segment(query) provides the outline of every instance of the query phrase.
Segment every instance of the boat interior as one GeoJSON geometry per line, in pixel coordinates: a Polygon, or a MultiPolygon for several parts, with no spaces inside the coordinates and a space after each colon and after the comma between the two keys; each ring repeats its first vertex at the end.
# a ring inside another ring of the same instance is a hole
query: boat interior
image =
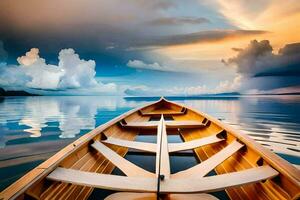
{"type": "Polygon", "coordinates": [[[69,145],[37,167],[2,192],[0,198],[35,199],[151,199],[260,199],[296,199],[300,197],[300,176],[299,171],[287,162],[247,137],[233,130],[219,121],[205,114],[179,104],[173,103],[163,98],[142,108],[130,111],[88,133],[69,145]]]}

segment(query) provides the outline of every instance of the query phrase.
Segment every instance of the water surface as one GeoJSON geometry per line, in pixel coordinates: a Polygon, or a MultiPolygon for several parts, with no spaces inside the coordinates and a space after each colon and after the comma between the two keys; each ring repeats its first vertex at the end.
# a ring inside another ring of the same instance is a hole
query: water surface
{"type": "MultiPolygon", "coordinates": [[[[142,105],[148,103],[149,99],[145,98],[135,99],[124,99],[121,97],[98,97],[91,96],[83,97],[79,96],[73,97],[40,97],[9,97],[0,99],[0,191],[71,142],[94,128],[131,109],[142,105]]],[[[217,118],[248,135],[290,162],[296,165],[300,165],[300,96],[268,96],[266,97],[248,97],[191,99],[179,98],[173,100],[182,103],[209,114],[217,118]]],[[[172,158],[171,162],[175,167],[176,158],[172,158]]],[[[133,159],[129,154],[128,158],[133,159]]],[[[178,166],[181,168],[188,166],[178,166]]]]}

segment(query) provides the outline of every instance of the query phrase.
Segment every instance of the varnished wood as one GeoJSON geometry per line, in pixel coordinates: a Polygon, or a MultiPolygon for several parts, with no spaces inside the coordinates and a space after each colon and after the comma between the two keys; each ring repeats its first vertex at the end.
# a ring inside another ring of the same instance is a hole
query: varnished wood
{"type": "MultiPolygon", "coordinates": [[[[218,191],[223,189],[256,182],[277,176],[279,172],[268,166],[260,167],[249,169],[238,172],[234,172],[211,177],[183,179],[169,179],[167,178],[160,183],[160,193],[184,193],[207,192],[218,191]]],[[[99,174],[69,169],[58,168],[48,175],[47,178],[51,180],[61,181],[74,184],[90,186],[98,188],[122,191],[154,192],[158,189],[156,187],[157,182],[157,178],[126,177],[113,175],[99,174]]]]}
{"type": "Polygon", "coordinates": [[[152,143],[141,142],[133,141],[124,140],[111,137],[106,138],[108,139],[102,141],[103,143],[112,144],[125,147],[134,149],[143,151],[152,152],[156,152],[156,144],[152,143]]]}
{"type": "Polygon", "coordinates": [[[152,192],[156,191],[157,182],[156,178],[131,177],[127,177],[115,175],[102,174],[87,172],[76,170],[70,169],[66,169],[58,167],[58,168],[48,175],[47,179],[58,181],[63,181],[63,182],[99,188],[112,190],[127,191],[152,192]]]}
{"type": "Polygon", "coordinates": [[[270,178],[277,176],[278,172],[269,166],[263,166],[261,167],[253,168],[241,171],[218,175],[200,178],[194,177],[182,179],[170,179],[165,181],[161,183],[161,187],[160,191],[163,193],[184,193],[207,192],[212,192],[222,190],[228,188],[235,187],[246,184],[253,183],[270,178]]]}
{"type": "Polygon", "coordinates": [[[103,155],[111,162],[116,166],[123,172],[128,176],[139,177],[155,177],[155,174],[154,174],[143,169],[132,163],[119,155],[112,150],[111,149],[100,142],[99,141],[95,141],[91,146],[93,147],[103,155]]]}
{"type": "Polygon", "coordinates": [[[170,175],[170,165],[169,154],[166,127],[165,122],[163,116],[161,116],[161,119],[158,126],[157,131],[157,143],[156,162],[156,173],[157,177],[161,176],[161,174],[164,178],[169,179],[170,175]]]}
{"type": "Polygon", "coordinates": [[[190,142],[174,143],[170,143],[168,144],[169,148],[169,152],[174,152],[179,151],[192,149],[197,148],[201,146],[208,145],[210,144],[219,142],[224,140],[223,138],[219,138],[214,135],[211,136],[209,136],[204,138],[188,141],[190,142]]]}
{"type": "MultiPolygon", "coordinates": [[[[166,128],[200,128],[205,127],[205,124],[201,123],[203,122],[197,121],[188,120],[186,121],[165,121],[166,128]]],[[[158,125],[158,122],[156,121],[151,121],[147,122],[133,122],[123,123],[121,124],[123,127],[141,129],[156,129],[158,125]]]]}
{"type": "Polygon", "coordinates": [[[236,152],[244,146],[244,145],[240,143],[237,141],[233,141],[233,142],[223,149],[208,159],[204,161],[199,164],[192,167],[186,170],[178,172],[178,173],[172,175],[172,178],[177,178],[196,177],[202,177],[204,176],[214,169],[214,168],[236,152]]]}
{"type": "MultiPolygon", "coordinates": [[[[105,200],[119,200],[123,199],[130,200],[157,200],[157,195],[154,193],[137,193],[123,192],[119,192],[108,196],[108,197],[105,198],[105,200]]],[[[160,197],[160,199],[173,200],[183,200],[181,199],[188,200],[217,200],[219,199],[215,197],[212,195],[203,193],[201,194],[170,194],[165,197],[160,197]]]]}
{"type": "MultiPolygon", "coordinates": [[[[201,146],[208,145],[214,143],[219,142],[224,140],[224,138],[220,138],[215,135],[187,142],[177,143],[168,143],[168,149],[170,153],[178,151],[188,150],[196,148],[201,146]]],[[[156,144],[153,143],[141,142],[124,140],[111,137],[107,137],[106,139],[102,141],[103,143],[112,144],[125,147],[143,151],[150,152],[156,152],[156,144]]]]}

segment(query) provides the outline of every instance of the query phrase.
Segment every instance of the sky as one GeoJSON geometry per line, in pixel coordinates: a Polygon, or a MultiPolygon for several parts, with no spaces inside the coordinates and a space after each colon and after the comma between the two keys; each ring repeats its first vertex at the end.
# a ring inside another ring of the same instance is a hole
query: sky
{"type": "Polygon", "coordinates": [[[263,94],[296,93],[300,92],[300,5],[298,0],[184,0],[109,0],[47,0],[43,1],[35,0],[0,0],[0,87],[6,90],[23,90],[31,93],[45,95],[114,95],[137,96],[196,96],[200,95],[238,92],[244,94],[263,94]]]}

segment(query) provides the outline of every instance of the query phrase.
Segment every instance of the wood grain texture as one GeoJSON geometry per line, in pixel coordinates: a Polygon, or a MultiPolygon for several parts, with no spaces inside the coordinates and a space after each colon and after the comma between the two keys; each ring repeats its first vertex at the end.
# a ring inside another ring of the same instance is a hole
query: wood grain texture
{"type": "Polygon", "coordinates": [[[206,160],[197,165],[194,166],[186,170],[178,172],[178,173],[172,175],[172,178],[178,178],[197,177],[202,177],[209,173],[211,171],[217,166],[244,146],[244,145],[238,142],[239,141],[234,141],[226,147],[206,160]]]}
{"type": "Polygon", "coordinates": [[[91,146],[97,150],[97,151],[103,155],[111,162],[123,172],[128,176],[137,177],[155,177],[155,174],[152,173],[143,169],[132,163],[116,153],[115,151],[111,150],[111,149],[100,142],[99,141],[95,141],[91,146]]]}
{"type": "Polygon", "coordinates": [[[67,169],[59,167],[47,176],[48,179],[57,181],[61,181],[69,183],[81,185],[104,189],[123,191],[128,191],[151,192],[156,192],[157,183],[157,179],[155,178],[131,177],[127,177],[115,175],[107,174],[101,174],[88,172],[78,171],[80,170],[67,169]]]}
{"type": "Polygon", "coordinates": [[[156,173],[157,177],[161,176],[162,174],[167,180],[170,176],[170,167],[169,152],[168,147],[167,132],[165,122],[162,114],[157,130],[157,143],[156,162],[156,173]]]}

